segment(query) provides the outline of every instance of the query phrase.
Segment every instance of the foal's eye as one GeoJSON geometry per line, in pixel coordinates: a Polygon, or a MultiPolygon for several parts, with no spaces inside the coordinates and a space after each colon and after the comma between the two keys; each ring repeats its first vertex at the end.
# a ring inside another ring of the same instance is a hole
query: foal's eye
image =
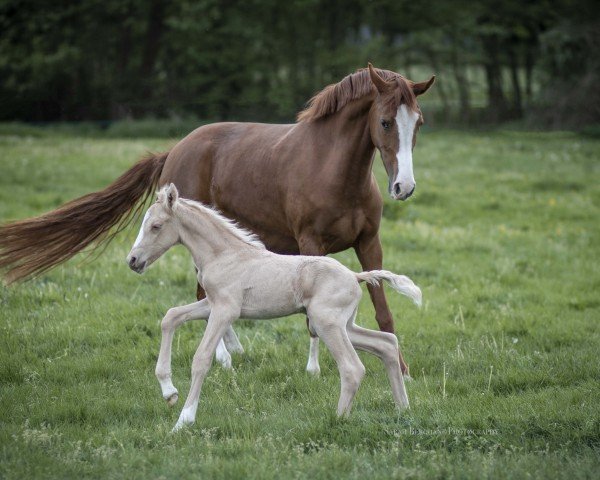
{"type": "Polygon", "coordinates": [[[385,130],[389,130],[391,126],[391,121],[386,120],[382,120],[381,123],[381,124],[384,129],[385,130]]]}
{"type": "Polygon", "coordinates": [[[151,226],[151,230],[155,232],[159,230],[160,230],[161,226],[162,225],[156,224],[155,224],[151,226]]]}

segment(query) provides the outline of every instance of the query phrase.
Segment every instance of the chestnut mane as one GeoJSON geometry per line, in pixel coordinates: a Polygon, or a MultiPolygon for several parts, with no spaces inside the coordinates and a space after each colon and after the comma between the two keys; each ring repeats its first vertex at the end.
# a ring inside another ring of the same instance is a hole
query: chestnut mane
{"type": "MultiPolygon", "coordinates": [[[[297,115],[297,122],[307,121],[308,122],[336,113],[350,102],[363,97],[372,93],[375,89],[370,77],[368,69],[359,69],[354,73],[347,76],[337,83],[327,86],[308,101],[306,108],[297,115]]],[[[375,69],[379,76],[387,82],[395,81],[398,86],[389,97],[390,104],[397,106],[403,103],[412,109],[416,109],[416,98],[408,80],[393,71],[375,69]]]]}

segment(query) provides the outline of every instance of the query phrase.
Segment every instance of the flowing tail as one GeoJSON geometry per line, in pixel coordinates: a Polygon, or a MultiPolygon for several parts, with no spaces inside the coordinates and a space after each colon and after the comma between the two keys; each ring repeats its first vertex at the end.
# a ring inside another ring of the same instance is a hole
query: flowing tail
{"type": "Polygon", "coordinates": [[[420,288],[414,284],[412,280],[406,276],[402,275],[398,275],[385,270],[374,270],[360,273],[355,273],[357,279],[359,283],[364,281],[372,285],[378,286],[380,280],[384,280],[388,282],[392,288],[411,299],[416,305],[420,307],[422,303],[422,294],[420,288]]]}
{"type": "Polygon", "coordinates": [[[157,187],[161,173],[169,152],[143,157],[114,182],[103,190],[85,195],[69,202],[55,210],[39,216],[0,226],[0,270],[6,271],[5,281],[8,285],[13,282],[37,275],[67,260],[91,244],[96,248],[102,244],[110,241],[133,220],[143,207],[145,202],[157,187]]]}

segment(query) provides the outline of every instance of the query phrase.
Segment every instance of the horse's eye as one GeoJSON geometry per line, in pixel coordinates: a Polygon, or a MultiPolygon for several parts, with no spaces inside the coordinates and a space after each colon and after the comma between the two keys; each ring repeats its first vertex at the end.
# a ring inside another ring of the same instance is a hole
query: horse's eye
{"type": "Polygon", "coordinates": [[[151,230],[156,232],[156,231],[160,230],[161,226],[162,225],[157,224],[153,224],[155,225],[152,225],[151,230]]]}
{"type": "Polygon", "coordinates": [[[389,129],[391,126],[391,122],[387,120],[383,120],[382,119],[381,124],[384,129],[385,130],[389,130],[389,129]]]}

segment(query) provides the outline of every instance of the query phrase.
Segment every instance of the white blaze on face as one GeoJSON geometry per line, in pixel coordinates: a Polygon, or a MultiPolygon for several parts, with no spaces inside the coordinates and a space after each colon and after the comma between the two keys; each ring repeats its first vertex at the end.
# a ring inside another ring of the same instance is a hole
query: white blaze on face
{"type": "Polygon", "coordinates": [[[399,107],[395,118],[399,137],[399,148],[397,154],[397,165],[398,171],[397,176],[393,183],[391,195],[395,198],[406,198],[405,196],[415,188],[415,182],[412,161],[412,144],[414,133],[419,116],[419,114],[403,104],[399,107]]]}
{"type": "Polygon", "coordinates": [[[149,211],[146,211],[145,215],[144,217],[137,237],[132,248],[132,250],[139,246],[143,238],[144,226],[149,216],[149,211]]]}

